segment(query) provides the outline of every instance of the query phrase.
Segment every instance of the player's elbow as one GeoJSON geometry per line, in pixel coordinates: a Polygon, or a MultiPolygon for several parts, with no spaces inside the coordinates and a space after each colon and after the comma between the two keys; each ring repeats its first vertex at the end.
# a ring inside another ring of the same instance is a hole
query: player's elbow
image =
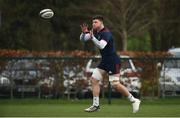
{"type": "Polygon", "coordinates": [[[101,50],[105,48],[105,47],[106,46],[103,45],[99,46],[99,50],[100,48],[101,50]]]}
{"type": "Polygon", "coordinates": [[[107,44],[108,43],[104,40],[101,40],[100,42],[99,49],[101,49],[101,50],[105,48],[107,44]]]}

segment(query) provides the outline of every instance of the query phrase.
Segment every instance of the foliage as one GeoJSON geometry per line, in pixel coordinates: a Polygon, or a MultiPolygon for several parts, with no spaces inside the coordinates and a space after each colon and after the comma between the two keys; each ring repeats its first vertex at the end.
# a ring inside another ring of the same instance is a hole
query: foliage
{"type": "Polygon", "coordinates": [[[128,50],[141,51],[146,51],[146,52],[150,50],[151,50],[150,38],[148,34],[144,35],[143,37],[141,36],[134,37],[130,37],[128,41],[127,42],[127,48],[128,50]]]}
{"type": "Polygon", "coordinates": [[[135,46],[131,46],[130,50],[134,50],[134,48],[139,48],[136,50],[151,50],[155,51],[160,50],[166,50],[173,46],[177,47],[180,46],[179,33],[180,18],[179,11],[180,0],[149,0],[151,1],[143,0],[108,0],[104,2],[97,0],[91,0],[87,1],[83,0],[50,0],[46,1],[42,0],[33,0],[29,1],[21,0],[0,0],[0,7],[0,48],[3,49],[21,49],[41,51],[54,50],[60,50],[71,51],[76,49],[81,50],[85,49],[90,51],[94,51],[94,47],[90,44],[84,46],[79,40],[80,29],[79,25],[83,22],[91,23],[91,17],[96,14],[103,14],[105,17],[105,23],[112,31],[116,40],[115,39],[116,46],[118,50],[126,50],[129,42],[137,44],[136,41],[141,42],[144,38],[140,38],[143,37],[146,39],[147,31],[150,38],[149,40],[146,40],[150,45],[148,49],[140,48],[135,46]],[[41,19],[38,15],[39,11],[44,8],[52,8],[55,13],[55,18],[48,20],[41,19]],[[137,40],[130,40],[135,39],[137,40]]]}
{"type": "MultiPolygon", "coordinates": [[[[39,56],[39,57],[43,56],[42,57],[46,56],[51,57],[61,57],[65,56],[78,57],[84,57],[96,55],[98,54],[86,51],[79,50],[69,51],[36,51],[20,50],[10,50],[2,49],[4,50],[0,50],[0,57],[26,57],[30,56],[34,57],[39,56]]],[[[159,52],[161,51],[153,52],[146,52],[130,51],[118,51],[120,52],[116,52],[120,55],[129,55],[131,57],[148,58],[152,58],[163,57],[161,58],[166,57],[168,56],[171,55],[166,52],[159,52]]]]}

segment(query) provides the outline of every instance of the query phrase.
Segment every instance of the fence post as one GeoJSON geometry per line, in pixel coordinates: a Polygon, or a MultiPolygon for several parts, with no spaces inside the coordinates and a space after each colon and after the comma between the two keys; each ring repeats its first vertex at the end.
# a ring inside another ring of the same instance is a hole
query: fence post
{"type": "Polygon", "coordinates": [[[157,95],[158,93],[158,98],[160,98],[160,82],[159,81],[160,77],[160,73],[159,62],[160,64],[159,59],[156,65],[157,75],[156,74],[157,81],[156,79],[157,83],[157,93],[158,91],[157,95]]]}
{"type": "Polygon", "coordinates": [[[10,96],[12,100],[14,98],[13,91],[13,81],[11,77],[11,83],[10,96]]]}
{"type": "Polygon", "coordinates": [[[111,104],[111,95],[112,91],[110,82],[108,82],[108,104],[111,104]]]}
{"type": "Polygon", "coordinates": [[[14,84],[12,76],[12,70],[10,68],[10,74],[11,72],[10,77],[10,98],[13,99],[14,97],[13,92],[13,88],[14,84]]]}

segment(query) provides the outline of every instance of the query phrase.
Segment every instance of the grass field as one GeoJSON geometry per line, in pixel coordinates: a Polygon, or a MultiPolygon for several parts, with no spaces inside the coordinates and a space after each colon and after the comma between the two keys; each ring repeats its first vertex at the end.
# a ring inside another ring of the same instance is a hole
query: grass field
{"type": "Polygon", "coordinates": [[[65,100],[59,99],[61,100],[31,99],[26,99],[4,100],[0,100],[0,117],[9,117],[13,116],[18,117],[22,116],[25,117],[180,117],[180,98],[171,98],[167,99],[160,99],[142,100],[142,102],[140,110],[138,113],[134,114],[133,115],[131,105],[127,100],[123,99],[113,99],[111,105],[107,104],[107,100],[102,98],[101,103],[101,109],[99,112],[89,113],[84,112],[83,109],[89,106],[91,102],[91,100],[65,100]]]}

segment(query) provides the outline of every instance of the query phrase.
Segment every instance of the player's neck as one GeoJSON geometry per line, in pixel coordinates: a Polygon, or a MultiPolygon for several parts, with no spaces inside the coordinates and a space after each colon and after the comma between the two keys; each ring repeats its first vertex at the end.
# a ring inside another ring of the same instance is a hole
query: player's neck
{"type": "Polygon", "coordinates": [[[100,25],[102,26],[96,31],[99,32],[104,28],[104,25],[100,25]]]}

